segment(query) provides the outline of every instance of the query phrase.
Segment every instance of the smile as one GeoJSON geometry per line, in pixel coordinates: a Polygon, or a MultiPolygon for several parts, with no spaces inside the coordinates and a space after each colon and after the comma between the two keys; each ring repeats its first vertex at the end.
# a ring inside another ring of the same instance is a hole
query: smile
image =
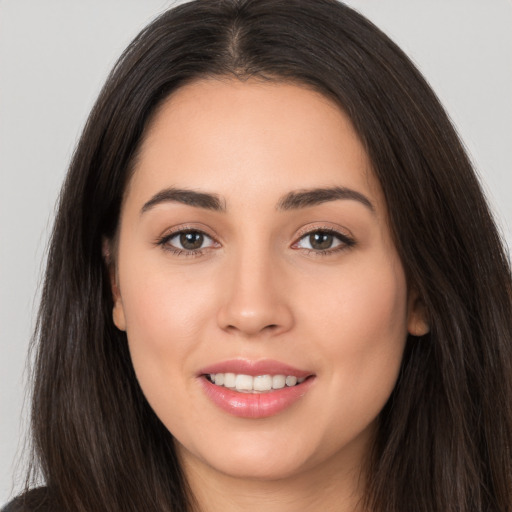
{"type": "Polygon", "coordinates": [[[212,403],[223,411],[237,417],[255,419],[264,418],[276,415],[290,408],[299,402],[308,392],[316,380],[316,375],[309,371],[301,370],[279,362],[270,360],[252,361],[236,359],[212,365],[201,370],[198,375],[201,386],[207,398],[212,403]]]}
{"type": "Polygon", "coordinates": [[[292,387],[302,383],[306,377],[299,377],[292,375],[269,375],[271,374],[253,376],[244,374],[226,373],[217,373],[215,374],[208,374],[205,376],[209,381],[217,386],[220,386],[240,392],[251,393],[262,393],[269,392],[287,387],[292,387]]]}

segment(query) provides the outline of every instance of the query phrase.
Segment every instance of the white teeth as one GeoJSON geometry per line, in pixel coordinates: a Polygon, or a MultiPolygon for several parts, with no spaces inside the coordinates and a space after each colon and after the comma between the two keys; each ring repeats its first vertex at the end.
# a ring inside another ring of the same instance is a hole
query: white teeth
{"type": "Polygon", "coordinates": [[[234,373],[228,373],[224,374],[224,386],[230,388],[235,388],[236,382],[236,377],[234,373]]]}
{"type": "Polygon", "coordinates": [[[272,377],[272,388],[275,389],[280,389],[285,387],[286,383],[286,377],[283,375],[276,375],[272,377]]]}
{"type": "Polygon", "coordinates": [[[307,378],[303,377],[299,378],[292,375],[287,376],[283,375],[265,375],[251,376],[243,374],[225,373],[218,373],[208,375],[209,380],[216,385],[221,386],[243,392],[267,392],[273,390],[281,389],[285,387],[292,387],[303,382],[307,378]]]}
{"type": "Polygon", "coordinates": [[[235,385],[236,389],[239,391],[249,391],[253,390],[253,378],[254,377],[246,375],[240,374],[236,376],[235,385]]]}
{"type": "Polygon", "coordinates": [[[260,375],[262,376],[258,376],[254,377],[253,385],[253,389],[256,391],[270,391],[272,388],[272,376],[268,375],[260,375]]]}
{"type": "Polygon", "coordinates": [[[293,376],[287,376],[285,380],[286,386],[290,386],[288,387],[295,386],[297,383],[297,377],[293,376]]]}

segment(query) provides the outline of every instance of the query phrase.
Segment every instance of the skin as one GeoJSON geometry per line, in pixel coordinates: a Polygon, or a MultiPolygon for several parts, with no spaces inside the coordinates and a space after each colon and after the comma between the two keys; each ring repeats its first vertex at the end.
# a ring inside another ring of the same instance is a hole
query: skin
{"type": "Polygon", "coordinates": [[[189,84],[175,92],[160,108],[147,129],[135,170],[124,197],[112,273],[115,325],[127,333],[131,356],[140,385],[153,409],[176,439],[176,448],[201,511],[245,511],[356,510],[363,494],[364,464],[375,430],[376,420],[396,382],[407,334],[422,335],[428,330],[417,295],[408,289],[403,269],[391,238],[385,202],[366,154],[347,116],[333,103],[318,93],[298,85],[209,79],[189,84]],[[279,414],[263,419],[237,418],[213,405],[199,384],[198,370],[210,364],[236,358],[273,359],[315,374],[315,381],[303,398],[279,414]],[[290,191],[337,186],[349,188],[367,197],[374,209],[355,199],[338,199],[284,211],[276,206],[290,191]],[[140,213],[145,204],[160,191],[172,187],[215,194],[226,211],[216,211],[171,201],[160,202],[140,213]],[[170,246],[180,247],[179,236],[160,244],[162,238],[181,229],[200,230],[208,236],[201,252],[177,255],[170,246]],[[324,252],[311,248],[307,232],[331,229],[354,241],[353,246],[334,237],[332,248],[324,252]]]}

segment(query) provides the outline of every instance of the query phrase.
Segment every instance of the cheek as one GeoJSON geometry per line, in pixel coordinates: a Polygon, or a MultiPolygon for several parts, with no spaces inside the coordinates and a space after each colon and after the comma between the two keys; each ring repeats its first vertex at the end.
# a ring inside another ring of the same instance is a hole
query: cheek
{"type": "Polygon", "coordinates": [[[309,318],[311,326],[329,335],[324,336],[327,343],[334,338],[338,340],[331,347],[351,346],[355,350],[364,350],[367,345],[384,348],[388,345],[393,345],[393,341],[402,340],[407,330],[407,288],[404,273],[400,263],[384,253],[381,258],[364,260],[342,267],[319,278],[315,275],[303,280],[292,296],[297,297],[295,308],[301,311],[300,317],[309,318]],[[351,340],[358,340],[358,343],[351,343],[351,340]]]}
{"type": "Polygon", "coordinates": [[[345,291],[339,303],[340,317],[346,319],[339,327],[338,331],[342,340],[346,338],[360,341],[351,348],[362,355],[374,353],[380,355],[388,353],[393,354],[402,347],[407,330],[407,296],[405,282],[401,271],[397,272],[391,267],[388,272],[383,271],[382,267],[377,270],[368,270],[365,274],[355,275],[353,279],[347,282],[345,291]]]}
{"type": "Polygon", "coordinates": [[[143,265],[138,265],[136,270],[129,260],[125,260],[124,274],[120,274],[122,286],[121,292],[126,320],[126,331],[132,359],[139,380],[143,386],[150,382],[169,382],[177,374],[177,369],[186,368],[187,358],[195,349],[207,324],[211,322],[213,317],[212,306],[212,289],[208,280],[201,280],[187,272],[170,272],[168,266],[152,263],[150,259],[143,265]]]}
{"type": "Polygon", "coordinates": [[[191,276],[190,272],[170,272],[169,267],[148,260],[145,265],[130,265],[130,261],[125,262],[125,279],[120,275],[122,286],[121,292],[126,320],[126,331],[132,363],[139,383],[146,398],[154,411],[169,429],[189,424],[191,416],[195,417],[190,405],[195,403],[188,384],[194,380],[196,368],[192,363],[195,354],[201,347],[202,333],[213,319],[211,281],[198,279],[191,276]]]}
{"type": "Polygon", "coordinates": [[[330,360],[328,379],[331,391],[338,401],[345,405],[338,410],[349,411],[355,416],[362,415],[369,421],[378,414],[390,395],[397,379],[407,335],[407,291],[405,279],[401,265],[386,260],[385,264],[367,265],[359,270],[341,274],[327,285],[318,288],[313,296],[309,296],[308,306],[304,308],[304,316],[309,314],[308,335],[317,340],[318,358],[330,360]]]}

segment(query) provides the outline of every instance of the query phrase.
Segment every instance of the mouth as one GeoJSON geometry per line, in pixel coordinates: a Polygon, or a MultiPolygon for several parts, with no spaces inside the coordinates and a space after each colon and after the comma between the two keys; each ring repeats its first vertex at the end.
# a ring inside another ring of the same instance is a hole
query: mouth
{"type": "Polygon", "coordinates": [[[302,370],[274,361],[267,360],[259,361],[234,360],[213,365],[202,370],[198,376],[207,397],[211,402],[225,412],[237,417],[257,419],[276,415],[291,407],[302,399],[312,386],[317,377],[314,373],[302,370]]]}
{"type": "Polygon", "coordinates": [[[251,375],[230,373],[219,373],[205,374],[204,377],[211,383],[217,386],[222,387],[244,393],[266,393],[281,389],[288,387],[294,387],[303,383],[307,377],[298,377],[294,375],[290,375],[278,374],[274,375],[268,374],[252,376],[251,375]]]}

